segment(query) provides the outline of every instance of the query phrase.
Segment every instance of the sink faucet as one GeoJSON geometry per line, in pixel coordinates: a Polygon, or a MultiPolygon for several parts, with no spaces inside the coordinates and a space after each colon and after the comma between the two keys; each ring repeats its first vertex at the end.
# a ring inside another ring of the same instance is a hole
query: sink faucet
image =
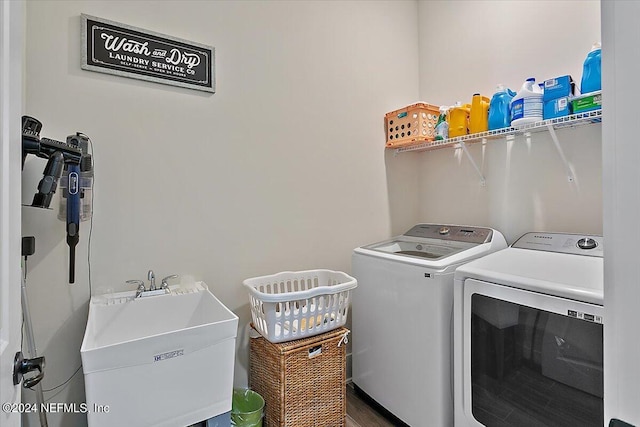
{"type": "Polygon", "coordinates": [[[150,281],[150,285],[149,290],[152,291],[156,290],[155,280],[155,276],[153,270],[149,270],[148,273],[148,280],[150,281]]]}
{"type": "Polygon", "coordinates": [[[126,283],[128,284],[137,286],[136,293],[135,297],[138,298],[144,296],[152,296],[164,294],[169,294],[172,292],[169,288],[168,280],[178,278],[178,275],[172,275],[162,278],[162,284],[160,287],[156,287],[155,279],[155,275],[153,270],[149,270],[146,278],[150,281],[149,289],[145,289],[145,285],[143,280],[127,280],[126,283]]]}

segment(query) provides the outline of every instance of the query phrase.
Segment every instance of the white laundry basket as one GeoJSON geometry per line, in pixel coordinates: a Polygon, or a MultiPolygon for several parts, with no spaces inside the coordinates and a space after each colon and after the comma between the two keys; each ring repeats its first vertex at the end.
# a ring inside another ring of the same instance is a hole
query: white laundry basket
{"type": "Polygon", "coordinates": [[[247,279],[243,281],[249,292],[253,326],[269,341],[275,343],[299,339],[323,333],[341,326],[346,323],[350,301],[351,292],[357,285],[356,279],[342,272],[323,269],[292,272],[290,271],[247,279]]]}

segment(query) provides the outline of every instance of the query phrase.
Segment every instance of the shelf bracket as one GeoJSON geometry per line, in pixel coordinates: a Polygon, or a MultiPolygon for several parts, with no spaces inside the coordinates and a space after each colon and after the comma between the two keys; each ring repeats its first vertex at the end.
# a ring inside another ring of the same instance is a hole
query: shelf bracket
{"type": "Polygon", "coordinates": [[[546,126],[553,141],[563,164],[568,178],[568,182],[572,183],[574,182],[574,178],[573,174],[562,149],[559,142],[557,135],[553,126],[553,124],[549,123],[546,126]]]}
{"type": "Polygon", "coordinates": [[[460,146],[473,166],[476,172],[480,178],[480,185],[482,186],[486,186],[486,180],[482,173],[477,164],[469,152],[467,147],[464,141],[460,141],[460,146]]]}

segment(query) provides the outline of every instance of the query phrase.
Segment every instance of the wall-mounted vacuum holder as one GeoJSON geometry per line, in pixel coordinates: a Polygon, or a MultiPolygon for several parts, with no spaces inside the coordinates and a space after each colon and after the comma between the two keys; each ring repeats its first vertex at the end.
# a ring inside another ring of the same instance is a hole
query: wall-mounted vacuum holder
{"type": "Polygon", "coordinates": [[[92,160],[88,152],[88,138],[80,133],[67,137],[67,141],[63,142],[40,137],[42,123],[33,117],[22,116],[22,168],[28,153],[48,160],[31,206],[48,209],[63,172],[65,177],[61,186],[65,190],[63,196],[66,200],[65,218],[66,216],[67,243],[69,247],[69,283],[75,283],[75,248],[79,240],[79,225],[81,217],[82,182],[83,172],[85,179],[85,188],[90,189],[93,175],[92,170],[92,160]]]}

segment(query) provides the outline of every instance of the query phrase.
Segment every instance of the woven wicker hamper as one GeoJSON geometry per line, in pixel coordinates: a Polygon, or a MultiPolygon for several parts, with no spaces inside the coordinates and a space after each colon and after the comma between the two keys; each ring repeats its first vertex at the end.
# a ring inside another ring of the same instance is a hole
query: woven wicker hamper
{"type": "Polygon", "coordinates": [[[265,427],[344,427],[346,422],[346,397],[345,392],[346,370],[346,358],[344,338],[349,332],[347,328],[341,327],[326,333],[298,340],[280,343],[272,343],[262,337],[250,338],[250,387],[265,399],[265,427]]]}

